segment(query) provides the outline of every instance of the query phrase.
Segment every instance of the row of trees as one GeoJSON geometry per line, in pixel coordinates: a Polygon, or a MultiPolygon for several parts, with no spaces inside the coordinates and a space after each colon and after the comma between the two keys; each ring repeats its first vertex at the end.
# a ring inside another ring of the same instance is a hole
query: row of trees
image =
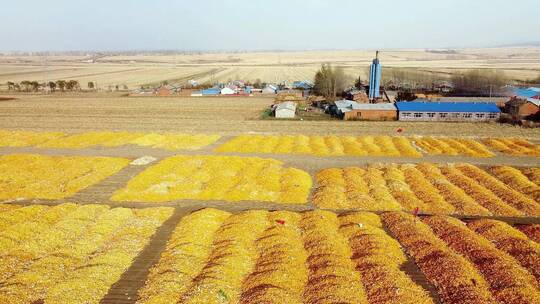
{"type": "Polygon", "coordinates": [[[487,69],[483,69],[481,70],[471,70],[463,73],[455,74],[451,77],[451,81],[454,87],[453,90],[455,94],[472,95],[480,96],[497,95],[504,94],[504,87],[508,82],[509,80],[503,71],[487,69]]]}
{"type": "MultiPolygon", "coordinates": [[[[59,80],[55,82],[52,81],[44,83],[40,83],[36,81],[31,81],[25,80],[18,83],[8,81],[7,86],[9,91],[20,91],[29,92],[33,91],[36,92],[42,89],[48,88],[53,92],[57,90],[63,91],[76,91],[81,89],[79,82],[75,80],[68,80],[70,81],[63,80],[59,80]]],[[[92,89],[94,88],[94,84],[89,82],[88,87],[92,89]]]]}
{"type": "MultiPolygon", "coordinates": [[[[435,89],[438,84],[445,83],[451,86],[452,94],[464,96],[494,96],[503,94],[505,89],[504,86],[510,81],[503,71],[488,69],[481,69],[455,73],[450,76],[435,72],[409,68],[385,68],[382,77],[382,82],[386,89],[411,92],[411,90],[418,91],[430,91],[435,89]]],[[[344,72],[343,68],[339,67],[333,67],[328,64],[323,64],[315,76],[314,83],[314,88],[315,94],[325,97],[328,100],[335,100],[342,92],[345,89],[353,86],[361,90],[364,84],[362,81],[361,76],[353,81],[344,72]]],[[[367,76],[369,69],[365,71],[367,76]]],[[[538,79],[540,84],[540,75],[538,79]]]]}
{"type": "MultiPolygon", "coordinates": [[[[63,92],[68,91],[80,91],[81,87],[80,83],[76,80],[63,80],[51,81],[43,83],[36,81],[31,81],[25,80],[18,83],[9,81],[6,83],[9,91],[37,92],[38,91],[47,89],[52,92],[59,91],[63,92]]],[[[95,82],[88,82],[86,87],[90,90],[94,90],[97,86],[95,82]]],[[[116,86],[116,90],[119,90],[119,86],[116,86]]],[[[127,86],[123,86],[127,89],[127,86]]]]}

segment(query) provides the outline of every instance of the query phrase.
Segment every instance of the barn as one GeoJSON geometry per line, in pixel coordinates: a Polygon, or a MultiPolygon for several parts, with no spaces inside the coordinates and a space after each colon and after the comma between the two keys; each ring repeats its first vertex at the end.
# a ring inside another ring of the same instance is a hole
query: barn
{"type": "Polygon", "coordinates": [[[458,102],[454,103],[450,102],[397,102],[396,105],[398,112],[398,119],[401,121],[466,121],[470,122],[491,121],[496,121],[500,116],[501,111],[494,103],[476,102],[458,102]]]}
{"type": "Polygon", "coordinates": [[[283,102],[276,105],[275,105],[274,109],[275,117],[278,118],[294,118],[296,113],[296,103],[288,101],[287,102],[283,102]]]}

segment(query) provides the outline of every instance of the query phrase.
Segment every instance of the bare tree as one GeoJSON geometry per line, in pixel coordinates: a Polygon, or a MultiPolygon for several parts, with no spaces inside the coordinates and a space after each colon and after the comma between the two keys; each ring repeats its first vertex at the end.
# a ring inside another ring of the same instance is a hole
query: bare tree
{"type": "Polygon", "coordinates": [[[347,86],[349,81],[347,77],[344,72],[343,68],[339,67],[334,68],[328,64],[323,64],[320,70],[316,73],[314,81],[314,89],[317,94],[323,96],[328,99],[333,101],[347,86]]]}

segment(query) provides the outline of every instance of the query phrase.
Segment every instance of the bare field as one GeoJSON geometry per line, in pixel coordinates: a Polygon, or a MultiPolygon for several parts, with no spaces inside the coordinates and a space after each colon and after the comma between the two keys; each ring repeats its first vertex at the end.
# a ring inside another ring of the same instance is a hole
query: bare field
{"type": "MultiPolygon", "coordinates": [[[[236,79],[253,80],[260,79],[264,82],[290,81],[312,79],[320,64],[326,62],[344,67],[346,73],[354,77],[361,75],[365,77],[366,71],[374,55],[375,50],[341,51],[330,51],[268,52],[161,55],[154,54],[146,55],[69,56],[65,55],[49,56],[36,56],[6,55],[0,56],[0,84],[4,85],[8,81],[36,80],[41,82],[60,79],[77,80],[84,86],[90,81],[97,82],[99,88],[106,89],[110,86],[125,85],[132,89],[144,84],[159,83],[166,80],[183,82],[192,79],[202,82],[211,81],[226,81],[236,79]]],[[[449,75],[458,71],[475,68],[482,69],[500,69],[506,71],[511,78],[524,80],[537,77],[540,73],[540,47],[523,48],[462,49],[429,51],[420,49],[404,50],[383,50],[380,57],[384,67],[391,68],[417,68],[425,71],[449,75]]]]}
{"type": "Polygon", "coordinates": [[[398,128],[402,128],[405,135],[437,135],[479,137],[507,137],[514,136],[527,138],[536,141],[540,139],[540,130],[523,128],[497,124],[406,122],[353,122],[333,120],[327,121],[284,121],[259,119],[262,110],[272,104],[272,98],[183,98],[179,97],[169,98],[150,97],[136,98],[101,95],[97,98],[87,95],[83,97],[57,94],[46,96],[18,96],[19,99],[0,102],[0,129],[65,131],[66,133],[99,130],[153,131],[228,135],[251,134],[355,135],[395,135],[398,128]]]}

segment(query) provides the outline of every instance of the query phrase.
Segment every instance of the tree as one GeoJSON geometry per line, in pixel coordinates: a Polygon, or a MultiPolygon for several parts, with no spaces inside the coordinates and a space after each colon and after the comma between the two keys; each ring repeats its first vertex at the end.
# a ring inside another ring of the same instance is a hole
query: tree
{"type": "Polygon", "coordinates": [[[56,88],[56,86],[57,86],[55,82],[49,81],[48,84],[47,84],[51,91],[51,92],[55,92],[56,88]]]}
{"type": "Polygon", "coordinates": [[[93,90],[95,87],[93,82],[91,80],[87,85],[88,89],[93,90]]]}
{"type": "Polygon", "coordinates": [[[56,86],[61,90],[59,91],[64,92],[66,87],[66,81],[64,80],[58,80],[57,82],[56,80],[56,86]]]}
{"type": "Polygon", "coordinates": [[[15,83],[10,81],[7,82],[8,90],[9,91],[10,91],[15,89],[15,83]]]}
{"type": "Polygon", "coordinates": [[[262,89],[262,86],[261,79],[255,79],[257,80],[253,83],[253,87],[256,89],[262,89]]]}
{"type": "Polygon", "coordinates": [[[75,80],[70,80],[65,84],[65,88],[68,90],[79,90],[80,88],[79,82],[75,80]]]}
{"type": "Polygon", "coordinates": [[[31,83],[31,82],[27,80],[24,80],[20,82],[21,88],[22,86],[23,91],[28,92],[30,91],[31,83]]]}
{"type": "Polygon", "coordinates": [[[37,92],[39,90],[39,86],[40,86],[39,82],[35,81],[31,81],[30,84],[31,87],[34,92],[37,92]]]}
{"type": "Polygon", "coordinates": [[[464,73],[457,74],[452,77],[452,82],[456,92],[468,95],[497,95],[502,93],[502,88],[507,82],[507,78],[504,72],[496,70],[470,70],[464,73]]]}
{"type": "Polygon", "coordinates": [[[356,89],[361,90],[363,89],[363,85],[362,83],[361,76],[359,76],[355,81],[354,85],[356,89]]]}
{"type": "Polygon", "coordinates": [[[127,85],[125,84],[122,85],[123,90],[128,90],[129,89],[127,85]]]}
{"type": "Polygon", "coordinates": [[[323,64],[320,70],[316,73],[314,81],[314,89],[315,93],[326,98],[326,99],[333,100],[347,87],[348,80],[344,72],[343,68],[340,67],[334,68],[328,64],[323,64]]]}

